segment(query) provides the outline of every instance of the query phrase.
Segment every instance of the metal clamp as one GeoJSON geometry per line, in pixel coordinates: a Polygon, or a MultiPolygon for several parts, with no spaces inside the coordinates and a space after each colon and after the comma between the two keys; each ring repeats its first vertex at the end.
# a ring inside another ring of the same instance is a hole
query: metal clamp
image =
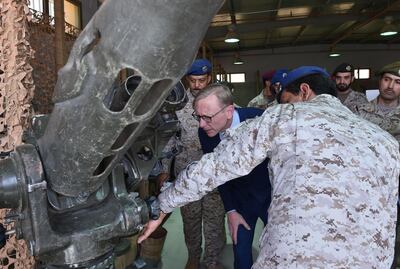
{"type": "Polygon", "coordinates": [[[28,184],[28,191],[29,193],[34,191],[38,189],[45,190],[47,189],[47,182],[45,181],[43,181],[38,183],[32,184],[28,184]]]}

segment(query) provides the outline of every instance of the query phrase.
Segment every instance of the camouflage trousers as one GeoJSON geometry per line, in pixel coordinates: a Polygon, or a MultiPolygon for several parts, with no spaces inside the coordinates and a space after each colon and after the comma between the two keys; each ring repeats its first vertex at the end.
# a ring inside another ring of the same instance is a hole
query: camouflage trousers
{"type": "Polygon", "coordinates": [[[205,238],[203,261],[208,266],[214,264],[218,261],[220,255],[226,242],[225,225],[225,212],[221,198],[217,190],[215,190],[208,194],[198,201],[193,202],[181,208],[182,220],[183,218],[184,235],[189,257],[195,259],[200,259],[202,252],[202,229],[204,232],[204,240],[205,238]]]}

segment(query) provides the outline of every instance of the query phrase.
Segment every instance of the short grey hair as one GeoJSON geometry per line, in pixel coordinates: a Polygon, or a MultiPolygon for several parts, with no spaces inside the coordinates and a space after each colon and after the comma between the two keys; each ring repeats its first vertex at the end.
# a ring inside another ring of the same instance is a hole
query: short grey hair
{"type": "Polygon", "coordinates": [[[198,101],[207,97],[211,95],[215,95],[222,106],[234,105],[233,104],[233,97],[231,92],[229,88],[226,86],[222,84],[218,83],[214,83],[209,85],[203,89],[199,91],[193,102],[193,107],[195,107],[195,105],[198,101]]]}

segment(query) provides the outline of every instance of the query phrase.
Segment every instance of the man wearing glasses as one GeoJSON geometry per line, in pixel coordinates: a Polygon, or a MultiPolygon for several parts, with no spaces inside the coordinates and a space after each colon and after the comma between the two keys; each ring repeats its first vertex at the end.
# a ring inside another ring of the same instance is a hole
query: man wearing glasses
{"type": "Polygon", "coordinates": [[[394,257],[395,232],[400,165],[400,155],[398,141],[374,124],[362,119],[344,107],[336,96],[336,89],[327,72],[323,68],[312,66],[302,66],[291,71],[282,82],[282,87],[278,95],[279,104],[268,108],[260,117],[242,123],[233,130],[227,130],[226,137],[212,152],[203,156],[197,163],[193,163],[180,173],[176,181],[159,195],[161,213],[159,220],[150,220],[137,242],[142,242],[162,221],[167,213],[189,201],[198,199],[217,186],[250,172],[269,157],[269,174],[273,191],[268,212],[268,223],[260,239],[260,253],[252,269],[337,268],[363,269],[368,268],[390,268],[394,257]]]}
{"type": "MultiPolygon", "coordinates": [[[[204,248],[203,261],[207,269],[218,269],[222,268],[218,262],[219,257],[222,251],[226,241],[224,216],[225,214],[222,201],[217,189],[216,189],[201,199],[188,204],[181,208],[181,212],[183,224],[185,241],[188,251],[188,260],[185,269],[196,269],[200,268],[200,261],[202,254],[202,236],[204,232],[204,248]]],[[[177,111],[177,115],[180,122],[181,131],[179,137],[176,142],[180,144],[182,151],[175,159],[175,173],[176,175],[189,164],[200,159],[203,154],[200,144],[197,132],[198,128],[198,122],[191,116],[192,110],[192,104],[195,97],[200,92],[211,82],[211,73],[212,67],[210,62],[205,59],[196,59],[185,76],[189,87],[187,91],[188,102],[182,110],[177,111]]]]}
{"type": "MultiPolygon", "coordinates": [[[[271,187],[267,171],[268,169],[268,159],[259,165],[248,175],[228,182],[218,187],[219,192],[223,201],[228,220],[228,226],[233,243],[234,261],[234,269],[250,269],[253,263],[252,254],[252,245],[256,223],[259,217],[266,226],[268,217],[267,210],[269,206],[271,198],[271,187]]],[[[193,103],[194,109],[193,116],[199,123],[199,136],[202,149],[204,153],[210,153],[224,138],[225,131],[229,128],[234,128],[243,121],[262,115],[263,110],[256,108],[235,108],[233,104],[233,99],[230,90],[226,86],[219,84],[212,84],[203,89],[195,98],[193,103]]]]}

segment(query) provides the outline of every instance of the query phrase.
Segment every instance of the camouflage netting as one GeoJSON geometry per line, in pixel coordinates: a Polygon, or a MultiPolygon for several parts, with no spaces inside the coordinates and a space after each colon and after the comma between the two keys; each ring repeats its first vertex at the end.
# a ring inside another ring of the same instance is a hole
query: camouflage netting
{"type": "MultiPolygon", "coordinates": [[[[43,13],[31,10],[33,17],[29,24],[30,39],[29,41],[35,52],[35,56],[30,62],[33,68],[33,78],[35,85],[35,92],[33,97],[32,104],[35,114],[47,114],[52,111],[53,107],[52,97],[56,82],[57,72],[55,62],[55,41],[54,18],[44,15],[43,13]]],[[[64,55],[67,56],[79,32],[77,29],[66,23],[65,44],[65,50],[64,55]]]]}
{"type": "MultiPolygon", "coordinates": [[[[51,100],[56,82],[54,35],[54,19],[37,12],[33,12],[28,9],[27,0],[0,0],[0,7],[0,114],[0,152],[6,152],[11,151],[21,143],[22,132],[28,127],[30,119],[33,113],[32,106],[35,110],[34,114],[50,113],[53,105],[51,100]]],[[[29,252],[23,240],[16,241],[15,235],[7,241],[7,245],[0,251],[0,269],[27,268],[32,268],[36,265],[34,259],[30,257],[29,252]]],[[[67,56],[78,33],[77,29],[66,24],[65,47],[67,56]]],[[[2,223],[7,210],[2,209],[0,213],[0,219],[2,223]]]]}
{"type": "MultiPolygon", "coordinates": [[[[22,132],[28,125],[31,114],[31,102],[34,90],[32,75],[32,68],[29,63],[33,56],[33,52],[28,42],[28,14],[29,10],[26,1],[16,0],[1,0],[0,3],[0,70],[5,73],[0,75],[0,151],[4,152],[13,150],[17,145],[21,144],[22,132]]],[[[8,240],[7,244],[4,248],[0,250],[0,267],[5,269],[20,268],[30,268],[34,267],[35,262],[29,255],[27,248],[23,240],[17,241],[14,236],[8,240]]],[[[3,220],[7,210],[0,210],[0,218],[3,220]]]]}
{"type": "Polygon", "coordinates": [[[1,0],[0,5],[1,26],[0,29],[0,69],[4,72],[1,76],[0,87],[0,150],[4,152],[12,150],[21,143],[22,132],[28,125],[31,114],[31,102],[34,90],[30,61],[33,56],[33,52],[28,42],[28,15],[29,10],[25,1],[11,0],[1,0]]]}

